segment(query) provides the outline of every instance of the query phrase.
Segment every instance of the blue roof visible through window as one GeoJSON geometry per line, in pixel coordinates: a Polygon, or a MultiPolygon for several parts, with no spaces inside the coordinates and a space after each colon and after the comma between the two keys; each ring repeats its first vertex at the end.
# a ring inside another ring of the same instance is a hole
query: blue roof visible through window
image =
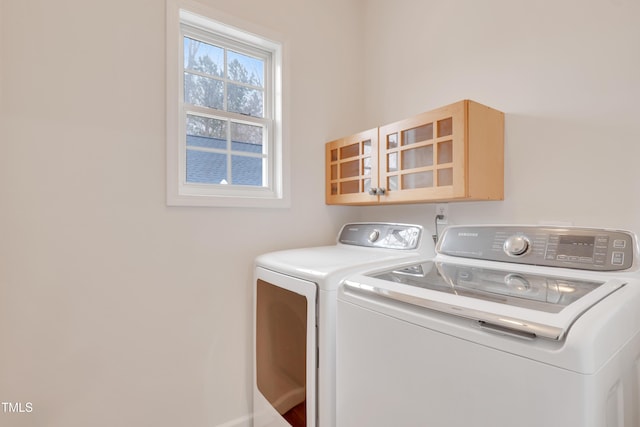
{"type": "MultiPolygon", "coordinates": [[[[227,154],[198,150],[197,148],[205,148],[226,149],[226,143],[224,139],[187,135],[187,156],[186,181],[190,183],[211,184],[224,184],[262,186],[262,158],[232,154],[232,160],[231,181],[227,167],[227,154]]],[[[231,141],[234,151],[254,153],[262,153],[262,145],[236,141],[231,141]]]]}

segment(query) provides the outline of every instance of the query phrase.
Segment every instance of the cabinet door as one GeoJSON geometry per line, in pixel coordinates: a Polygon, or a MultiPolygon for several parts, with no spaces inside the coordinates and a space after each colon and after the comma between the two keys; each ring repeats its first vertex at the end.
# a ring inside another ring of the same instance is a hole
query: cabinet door
{"type": "Polygon", "coordinates": [[[378,202],[378,196],[369,194],[370,189],[378,186],[378,129],[376,128],[344,138],[326,144],[326,204],[372,204],[378,202]]]}
{"type": "Polygon", "coordinates": [[[386,188],[386,194],[380,198],[380,203],[402,203],[462,198],[466,196],[467,179],[466,126],[466,101],[460,102],[381,127],[379,131],[379,141],[380,187],[386,188]]]}

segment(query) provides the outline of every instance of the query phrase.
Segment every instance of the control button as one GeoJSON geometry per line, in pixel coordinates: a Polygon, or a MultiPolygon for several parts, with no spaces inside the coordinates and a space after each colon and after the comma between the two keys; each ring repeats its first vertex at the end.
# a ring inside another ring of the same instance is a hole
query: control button
{"type": "Polygon", "coordinates": [[[531,246],[529,239],[523,235],[513,235],[506,239],[504,244],[503,249],[506,254],[510,256],[519,256],[523,255],[528,252],[531,246]]]}
{"type": "Polygon", "coordinates": [[[614,265],[623,265],[624,263],[624,252],[613,252],[612,255],[611,264],[614,265]]]}
{"type": "Polygon", "coordinates": [[[380,235],[380,231],[378,230],[373,230],[369,235],[369,241],[373,243],[373,242],[377,241],[380,235]]]}
{"type": "Polygon", "coordinates": [[[615,239],[613,243],[613,247],[617,249],[622,249],[626,247],[626,241],[621,239],[615,239]]]}
{"type": "Polygon", "coordinates": [[[579,261],[583,263],[588,263],[592,264],[594,260],[592,259],[594,258],[586,257],[580,257],[579,261]]]}
{"type": "Polygon", "coordinates": [[[579,258],[578,256],[570,256],[569,255],[568,260],[572,262],[576,262],[580,259],[579,258]]]}

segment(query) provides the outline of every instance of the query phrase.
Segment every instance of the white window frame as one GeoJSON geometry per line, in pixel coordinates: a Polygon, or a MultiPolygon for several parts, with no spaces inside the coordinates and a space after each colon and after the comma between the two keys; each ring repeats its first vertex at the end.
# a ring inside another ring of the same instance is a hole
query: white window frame
{"type": "Polygon", "coordinates": [[[267,207],[289,207],[288,163],[286,158],[285,135],[283,123],[283,43],[275,41],[279,38],[261,36],[265,31],[197,3],[186,0],[166,0],[167,12],[167,37],[166,44],[167,76],[167,206],[267,207]],[[267,159],[263,171],[263,181],[266,185],[261,187],[232,185],[186,183],[186,115],[188,110],[184,101],[183,36],[198,32],[202,35],[213,34],[217,37],[225,37],[233,43],[246,44],[270,53],[270,63],[265,68],[265,91],[271,91],[271,98],[265,97],[264,144],[267,159]]]}

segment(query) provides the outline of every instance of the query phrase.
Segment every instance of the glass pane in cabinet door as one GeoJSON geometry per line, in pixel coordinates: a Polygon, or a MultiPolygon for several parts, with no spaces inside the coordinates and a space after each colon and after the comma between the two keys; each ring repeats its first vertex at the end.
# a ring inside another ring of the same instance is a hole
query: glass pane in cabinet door
{"type": "Polygon", "coordinates": [[[448,136],[452,135],[452,118],[449,118],[438,121],[438,130],[437,134],[439,138],[440,137],[448,136]]]}
{"type": "Polygon", "coordinates": [[[398,190],[398,176],[389,176],[387,180],[387,190],[398,190]]]}
{"type": "Polygon", "coordinates": [[[405,150],[402,153],[402,170],[404,170],[421,167],[429,166],[433,166],[433,146],[431,145],[420,147],[420,148],[405,150]]]}
{"type": "Polygon", "coordinates": [[[366,157],[362,159],[362,175],[367,176],[371,175],[371,159],[370,157],[366,157]]]}
{"type": "Polygon", "coordinates": [[[332,149],[331,152],[331,161],[333,162],[337,161],[338,158],[337,149],[332,149]]]}
{"type": "Polygon", "coordinates": [[[398,146],[398,135],[399,134],[395,133],[387,136],[387,148],[390,149],[397,148],[398,146]]]}
{"type": "Polygon", "coordinates": [[[438,172],[438,186],[448,186],[453,185],[453,168],[445,168],[443,169],[439,169],[438,172]]]}
{"type": "Polygon", "coordinates": [[[337,195],[338,193],[338,188],[337,183],[332,183],[331,186],[331,195],[337,195]]]}
{"type": "Polygon", "coordinates": [[[433,139],[433,122],[425,125],[404,131],[402,133],[402,145],[408,145],[433,139]]]}
{"type": "Polygon", "coordinates": [[[409,189],[424,188],[433,187],[433,171],[427,171],[425,172],[413,173],[402,175],[402,189],[409,189]]]}
{"type": "Polygon", "coordinates": [[[340,148],[340,159],[344,159],[357,156],[359,155],[359,143],[355,143],[357,144],[353,144],[343,147],[340,148]]]}
{"type": "Polygon", "coordinates": [[[362,149],[362,153],[366,155],[370,155],[371,153],[371,140],[367,140],[362,143],[363,148],[362,149]]]}
{"type": "Polygon", "coordinates": [[[337,173],[337,165],[331,165],[331,175],[330,179],[332,180],[336,180],[338,178],[337,173]]]}
{"type": "Polygon", "coordinates": [[[453,160],[453,146],[452,141],[446,141],[438,143],[438,159],[437,163],[440,164],[451,163],[453,160]]]}
{"type": "Polygon", "coordinates": [[[359,174],[359,162],[360,161],[356,160],[345,162],[340,164],[340,177],[342,178],[358,176],[359,174]]]}
{"type": "Polygon", "coordinates": [[[388,160],[387,161],[387,171],[397,171],[398,169],[398,154],[396,151],[395,153],[391,153],[387,155],[388,160]]]}
{"type": "Polygon", "coordinates": [[[363,180],[363,191],[366,193],[368,193],[371,188],[371,179],[367,179],[369,178],[363,180]]]}
{"type": "Polygon", "coordinates": [[[359,193],[359,180],[352,180],[350,181],[346,181],[341,183],[340,188],[340,193],[343,194],[348,194],[359,193]]]}

